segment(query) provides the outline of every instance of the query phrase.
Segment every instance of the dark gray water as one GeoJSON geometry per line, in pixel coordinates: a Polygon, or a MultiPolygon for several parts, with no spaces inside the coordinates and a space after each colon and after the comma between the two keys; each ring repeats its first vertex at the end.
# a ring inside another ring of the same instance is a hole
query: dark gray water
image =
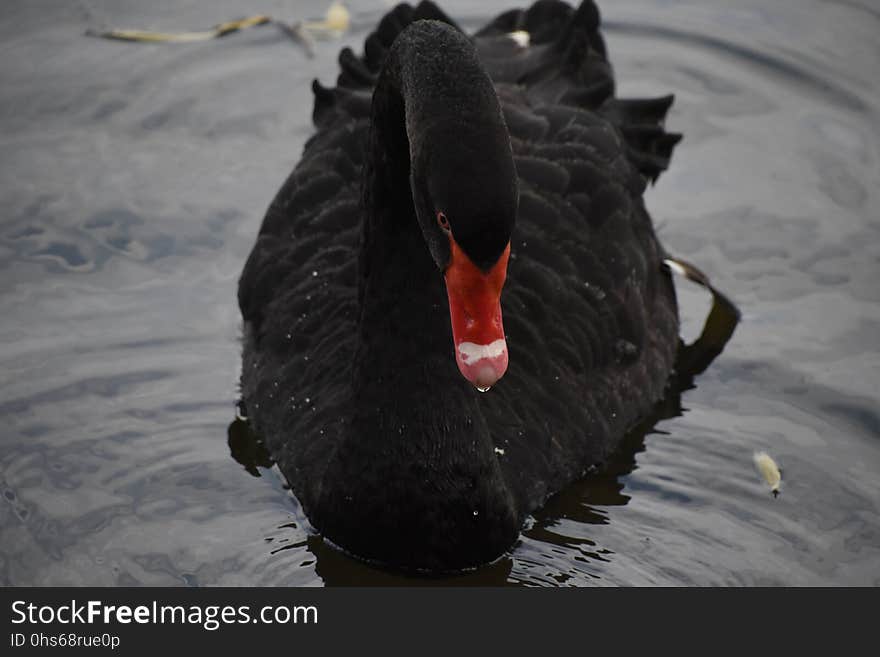
{"type": "MultiPolygon", "coordinates": [[[[311,78],[335,79],[335,54],[346,42],[358,50],[368,29],[386,7],[380,0],[354,2],[352,32],[340,41],[319,44],[314,60],[270,26],[187,46],[129,44],[84,37],[87,26],[198,30],[249,12],[291,20],[322,15],[326,2],[201,0],[56,2],[6,1],[0,24],[0,163],[0,583],[7,585],[304,585],[407,582],[365,567],[332,550],[313,534],[276,470],[256,468],[257,479],[231,457],[226,435],[235,412],[240,326],[234,287],[266,206],[295,162],[310,131],[311,78]]],[[[683,415],[664,420],[622,456],[614,472],[568,489],[536,517],[508,558],[452,583],[572,585],[727,584],[880,585],[880,110],[880,7],[876,2],[615,0],[602,6],[621,95],[677,94],[668,127],[686,134],[670,168],[647,198],[667,249],[699,265],[740,305],[744,319],[724,353],[682,398],[683,415]],[[751,463],[755,449],[772,453],[783,470],[782,494],[775,500],[751,463]]],[[[693,337],[709,304],[706,294],[682,282],[684,334],[693,337]]],[[[460,0],[443,5],[470,28],[509,4],[494,0],[490,11],[460,0]]]]}

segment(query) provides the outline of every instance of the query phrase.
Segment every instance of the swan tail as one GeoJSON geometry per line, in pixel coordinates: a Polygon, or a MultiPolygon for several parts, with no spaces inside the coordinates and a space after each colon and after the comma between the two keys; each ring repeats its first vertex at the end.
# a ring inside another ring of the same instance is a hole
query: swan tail
{"type": "Polygon", "coordinates": [[[598,51],[604,56],[605,49],[598,32],[599,18],[598,10],[592,0],[585,0],[576,11],[569,4],[560,0],[539,0],[526,9],[514,9],[503,12],[475,34],[475,38],[496,37],[522,32],[529,34],[529,43],[533,45],[550,44],[569,44],[576,30],[582,30],[589,33],[589,39],[595,43],[598,51]]]}
{"type": "Polygon", "coordinates": [[[387,53],[397,36],[411,23],[420,20],[435,20],[447,23],[459,29],[455,22],[435,4],[429,0],[424,0],[414,7],[406,3],[399,4],[383,16],[374,32],[369,35],[365,41],[363,62],[372,71],[374,75],[378,74],[387,53]]]}
{"type": "Polygon", "coordinates": [[[575,9],[560,0],[539,0],[526,9],[505,11],[474,35],[489,73],[496,82],[513,83],[525,88],[533,105],[548,104],[565,104],[595,110],[614,94],[614,74],[606,57],[606,47],[600,31],[600,17],[598,9],[592,0],[585,0],[575,9]]]}
{"type": "Polygon", "coordinates": [[[364,49],[363,64],[376,76],[379,72],[389,49],[399,34],[412,23],[419,20],[434,20],[444,22],[460,30],[459,26],[433,2],[429,0],[424,0],[414,7],[406,3],[399,4],[383,16],[376,28],[365,40],[364,49]]]}
{"type": "Polygon", "coordinates": [[[585,0],[572,15],[557,38],[554,47],[562,56],[562,69],[573,83],[560,100],[566,103],[588,108],[598,113],[615,124],[625,141],[628,159],[644,177],[653,182],[668,168],[674,148],[682,138],[681,134],[667,132],[664,127],[666,116],[674,100],[672,95],[646,99],[621,99],[615,97],[615,82],[612,68],[607,59],[607,51],[600,30],[599,12],[592,0],[585,0]]]}
{"type": "Polygon", "coordinates": [[[560,0],[538,0],[530,8],[503,12],[476,34],[477,43],[489,71],[495,81],[515,84],[517,88],[525,88],[529,103],[535,107],[551,104],[567,105],[595,112],[614,124],[624,139],[628,159],[644,178],[653,182],[669,165],[672,153],[681,136],[664,130],[664,120],[673,101],[673,96],[647,99],[620,99],[615,97],[615,77],[600,28],[601,20],[599,11],[592,0],[585,0],[575,9],[560,0]],[[519,50],[513,49],[512,41],[519,45],[519,50]]]}
{"type": "Polygon", "coordinates": [[[398,4],[383,16],[376,28],[365,40],[363,57],[357,57],[348,47],[340,53],[341,72],[337,81],[337,87],[349,89],[372,89],[375,83],[387,53],[399,34],[413,22],[421,20],[434,20],[444,22],[460,30],[454,21],[430,0],[424,0],[414,7],[406,3],[398,4]]]}
{"type": "Polygon", "coordinates": [[[682,134],[667,132],[664,126],[666,115],[674,100],[672,94],[663,97],[644,99],[624,99],[612,98],[600,109],[600,113],[617,126],[626,142],[628,157],[633,164],[645,177],[654,182],[662,172],[668,168],[674,148],[682,140],[682,134]]]}
{"type": "Polygon", "coordinates": [[[435,20],[447,23],[460,30],[455,22],[430,0],[424,0],[414,7],[407,3],[398,4],[384,15],[373,32],[365,39],[363,55],[359,57],[349,48],[343,48],[339,55],[340,70],[335,88],[323,87],[316,79],[313,84],[314,99],[313,114],[313,123],[319,127],[331,122],[341,114],[348,118],[368,118],[372,92],[387,53],[397,36],[411,23],[420,20],[435,20]]]}

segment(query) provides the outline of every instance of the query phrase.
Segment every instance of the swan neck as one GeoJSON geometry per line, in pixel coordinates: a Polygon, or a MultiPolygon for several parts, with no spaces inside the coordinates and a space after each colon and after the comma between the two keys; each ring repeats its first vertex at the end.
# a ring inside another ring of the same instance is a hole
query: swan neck
{"type": "Polygon", "coordinates": [[[492,82],[482,65],[470,40],[453,26],[435,21],[416,21],[398,36],[388,53],[373,95],[371,118],[371,129],[365,194],[368,208],[395,208],[394,216],[404,218],[424,209],[419,207],[419,186],[443,164],[443,154],[468,152],[468,144],[488,141],[501,142],[502,157],[510,158],[509,140],[500,105],[492,82]]]}

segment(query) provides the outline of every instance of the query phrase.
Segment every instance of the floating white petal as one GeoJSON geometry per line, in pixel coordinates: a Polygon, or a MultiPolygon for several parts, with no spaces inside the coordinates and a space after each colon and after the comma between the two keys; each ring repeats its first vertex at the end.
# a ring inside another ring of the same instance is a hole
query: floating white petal
{"type": "Polygon", "coordinates": [[[765,481],[770,487],[774,495],[778,495],[781,482],[781,473],[775,461],[765,452],[754,452],[753,457],[755,465],[759,472],[763,477],[765,481]]]}

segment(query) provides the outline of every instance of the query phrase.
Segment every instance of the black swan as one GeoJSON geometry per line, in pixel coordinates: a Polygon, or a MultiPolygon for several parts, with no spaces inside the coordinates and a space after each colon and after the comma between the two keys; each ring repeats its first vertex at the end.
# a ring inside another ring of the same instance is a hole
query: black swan
{"type": "Polygon", "coordinates": [[[313,525],[331,542],[359,558],[406,569],[459,570],[495,560],[514,544],[525,518],[555,492],[603,464],[628,429],[645,417],[663,396],[679,349],[677,302],[671,276],[641,196],[665,167],[679,137],[661,127],[673,98],[618,100],[595,5],[587,0],[576,10],[557,0],[539,0],[528,9],[504,12],[470,39],[432,3],[400,4],[386,15],[366,41],[362,58],[344,48],[336,88],[313,83],[315,135],[269,208],[240,280],[239,302],[244,320],[242,394],[251,422],[289,482],[313,525]]]}

